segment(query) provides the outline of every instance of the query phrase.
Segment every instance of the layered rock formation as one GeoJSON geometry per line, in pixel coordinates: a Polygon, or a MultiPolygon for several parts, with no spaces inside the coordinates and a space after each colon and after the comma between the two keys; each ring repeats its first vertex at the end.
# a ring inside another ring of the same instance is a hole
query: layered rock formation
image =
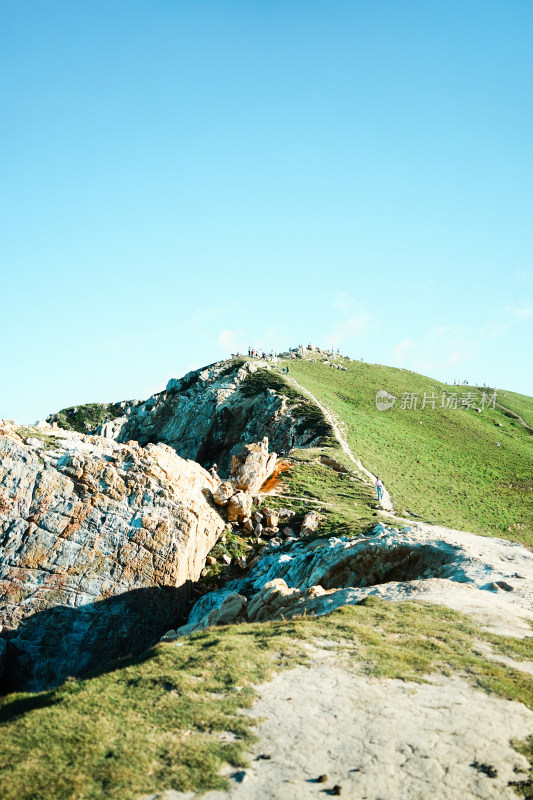
{"type": "Polygon", "coordinates": [[[393,600],[419,599],[445,605],[475,616],[495,633],[528,636],[533,618],[533,554],[520,544],[422,524],[400,530],[379,524],[370,535],[356,538],[297,540],[281,552],[273,540],[248,576],[202,598],[193,608],[187,626],[167,633],[167,638],[183,635],[208,626],[226,623],[286,618],[304,614],[326,614],[343,605],[359,603],[370,594],[393,600]]]}
{"type": "MultiPolygon", "coordinates": [[[[208,468],[215,461],[221,475],[227,475],[233,454],[238,455],[242,445],[259,441],[268,436],[272,450],[282,452],[296,446],[310,446],[331,432],[331,428],[315,405],[289,388],[268,363],[235,360],[220,362],[168,382],[165,390],[154,395],[144,402],[134,401],[121,405],[121,416],[103,423],[94,432],[121,442],[136,440],[142,445],[159,442],[168,443],[182,458],[193,459],[208,468]]],[[[51,423],[61,418],[61,413],[48,418],[51,423]]],[[[83,406],[76,410],[82,416],[83,406]]]]}
{"type": "Polygon", "coordinates": [[[209,552],[226,524],[211,498],[219,482],[197,464],[180,458],[169,446],[149,444],[144,450],[136,442],[122,443],[51,428],[18,428],[13,424],[0,424],[0,626],[0,653],[5,650],[4,681],[5,688],[40,688],[126,653],[140,652],[158,638],[175,619],[191,582],[197,580],[209,552]]]}

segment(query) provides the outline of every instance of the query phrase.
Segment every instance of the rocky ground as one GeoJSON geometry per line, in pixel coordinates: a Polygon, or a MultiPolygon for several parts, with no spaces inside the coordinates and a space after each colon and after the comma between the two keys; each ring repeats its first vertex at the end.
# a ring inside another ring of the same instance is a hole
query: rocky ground
{"type": "Polygon", "coordinates": [[[444,605],[472,616],[485,628],[497,634],[521,637],[530,635],[533,621],[533,553],[523,546],[503,540],[423,524],[397,529],[379,524],[369,535],[353,539],[291,539],[283,546],[279,540],[272,539],[258,562],[245,577],[201,598],[191,612],[188,624],[176,632],[170,630],[165,638],[170,640],[213,624],[286,618],[307,614],[324,615],[343,605],[356,604],[371,594],[393,601],[420,600],[444,605]]]}
{"type": "MultiPolygon", "coordinates": [[[[500,798],[515,800],[517,796],[511,782],[527,779],[528,761],[510,746],[509,740],[533,735],[533,713],[522,705],[489,696],[458,678],[435,678],[423,684],[393,680],[380,680],[353,674],[348,667],[341,667],[331,650],[315,649],[313,668],[301,667],[279,674],[274,680],[260,688],[260,698],[251,712],[258,720],[258,740],[250,753],[250,767],[244,770],[226,769],[231,785],[231,791],[211,791],[201,796],[206,800],[300,800],[315,797],[340,796],[354,800],[424,800],[431,797],[441,800],[500,798]]],[[[194,794],[168,791],[161,794],[146,795],[138,800],[192,800],[194,794]]]]}

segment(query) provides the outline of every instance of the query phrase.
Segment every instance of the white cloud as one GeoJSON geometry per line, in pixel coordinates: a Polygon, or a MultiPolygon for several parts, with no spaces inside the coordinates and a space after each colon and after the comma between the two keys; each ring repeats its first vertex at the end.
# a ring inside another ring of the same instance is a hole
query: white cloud
{"type": "Polygon", "coordinates": [[[217,338],[217,342],[222,349],[224,350],[225,354],[243,352],[247,349],[249,345],[245,344],[245,338],[242,330],[237,330],[233,331],[228,329],[222,329],[217,338]]]}
{"type": "Polygon", "coordinates": [[[335,309],[343,312],[347,312],[355,306],[355,300],[349,295],[343,291],[338,291],[333,298],[331,305],[335,309]]]}
{"type": "Polygon", "coordinates": [[[480,337],[482,339],[493,338],[501,336],[508,330],[520,324],[533,316],[533,307],[530,303],[519,306],[513,306],[509,305],[496,312],[495,317],[481,332],[480,337]]]}
{"type": "Polygon", "coordinates": [[[394,362],[397,366],[401,367],[405,366],[409,352],[418,346],[416,344],[412,339],[405,339],[400,342],[393,348],[394,362]]]}
{"type": "Polygon", "coordinates": [[[361,311],[353,316],[345,320],[339,322],[324,336],[324,342],[327,347],[338,347],[355,339],[368,329],[373,318],[369,312],[361,311]]]}
{"type": "Polygon", "coordinates": [[[407,338],[400,341],[393,349],[394,362],[396,366],[404,367],[429,374],[461,365],[474,358],[487,342],[504,334],[509,330],[523,323],[533,317],[533,306],[525,304],[520,306],[507,306],[495,312],[494,318],[479,330],[473,331],[461,326],[436,326],[428,329],[420,340],[415,341],[407,338]]]}
{"type": "Polygon", "coordinates": [[[448,326],[436,326],[428,330],[423,340],[417,341],[410,339],[402,339],[393,349],[394,362],[396,366],[409,368],[418,371],[429,373],[456,366],[474,355],[475,351],[475,346],[466,331],[458,327],[448,326]]]}

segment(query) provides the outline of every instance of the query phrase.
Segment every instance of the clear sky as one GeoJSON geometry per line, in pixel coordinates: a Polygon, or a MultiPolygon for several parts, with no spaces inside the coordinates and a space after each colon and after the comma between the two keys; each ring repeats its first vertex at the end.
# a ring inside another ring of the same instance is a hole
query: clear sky
{"type": "Polygon", "coordinates": [[[451,0],[439,3],[422,0],[212,0],[64,0],[0,0],[0,203],[0,329],[2,336],[0,416],[28,422],[75,403],[146,397],[173,377],[252,345],[270,350],[303,344],[333,345],[354,358],[409,368],[444,380],[467,379],[533,395],[533,8],[532,0],[451,0]]]}

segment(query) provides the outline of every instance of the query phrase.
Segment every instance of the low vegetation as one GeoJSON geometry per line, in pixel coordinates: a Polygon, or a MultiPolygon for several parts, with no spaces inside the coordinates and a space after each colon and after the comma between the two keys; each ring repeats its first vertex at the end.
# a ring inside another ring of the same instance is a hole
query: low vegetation
{"type": "Polygon", "coordinates": [[[277,373],[271,370],[259,369],[258,371],[249,375],[242,384],[240,391],[246,397],[252,397],[271,389],[285,397],[291,402],[293,415],[301,421],[296,431],[300,434],[310,430],[315,436],[321,438],[321,443],[325,445],[336,445],[334,432],[322,413],[313,402],[294,389],[277,373]]]}
{"type": "Polygon", "coordinates": [[[76,431],[80,433],[87,433],[92,432],[101,424],[107,420],[115,418],[119,416],[123,413],[121,405],[117,403],[91,403],[67,408],[61,410],[49,418],[49,421],[56,422],[62,429],[76,431]]]}
{"type": "Polygon", "coordinates": [[[26,442],[30,438],[38,439],[42,443],[44,450],[54,450],[61,449],[62,443],[58,437],[47,434],[35,427],[20,427],[16,429],[16,433],[26,442]]]}
{"type": "MultiPolygon", "coordinates": [[[[345,607],[325,617],[207,629],[180,641],[159,645],[137,659],[123,662],[110,671],[66,683],[53,692],[11,695],[0,701],[0,765],[3,800],[102,800],[109,798],[132,800],[142,794],[167,789],[200,791],[225,786],[219,770],[225,761],[237,768],[246,764],[245,753],[254,737],[253,719],[240,712],[252,705],[255,694],[253,687],[277,670],[306,662],[309,657],[303,643],[325,638],[335,643],[341,663],[359,673],[422,682],[432,673],[463,675],[474,686],[504,698],[518,700],[533,709],[533,689],[529,675],[487,659],[475,648],[478,641],[502,642],[507,649],[512,646],[508,641],[482,633],[471,621],[450,609],[418,603],[393,603],[370,597],[362,605],[345,607]]],[[[526,798],[527,781],[514,788],[526,798]]],[[[530,744],[518,744],[531,756],[530,744]]],[[[513,657],[524,657],[520,650],[513,657]]]]}
{"type": "MultiPolygon", "coordinates": [[[[341,451],[333,448],[307,449],[293,451],[288,462],[292,467],[282,474],[278,494],[268,498],[268,504],[274,508],[285,507],[297,512],[294,520],[290,524],[297,527],[306,512],[316,510],[322,515],[319,536],[355,536],[368,531],[381,520],[374,490],[364,482],[346,465],[347,472],[337,471],[332,467],[320,462],[321,457],[329,458],[342,465],[344,455],[341,451]]],[[[354,465],[346,459],[351,467],[354,465]]]]}

